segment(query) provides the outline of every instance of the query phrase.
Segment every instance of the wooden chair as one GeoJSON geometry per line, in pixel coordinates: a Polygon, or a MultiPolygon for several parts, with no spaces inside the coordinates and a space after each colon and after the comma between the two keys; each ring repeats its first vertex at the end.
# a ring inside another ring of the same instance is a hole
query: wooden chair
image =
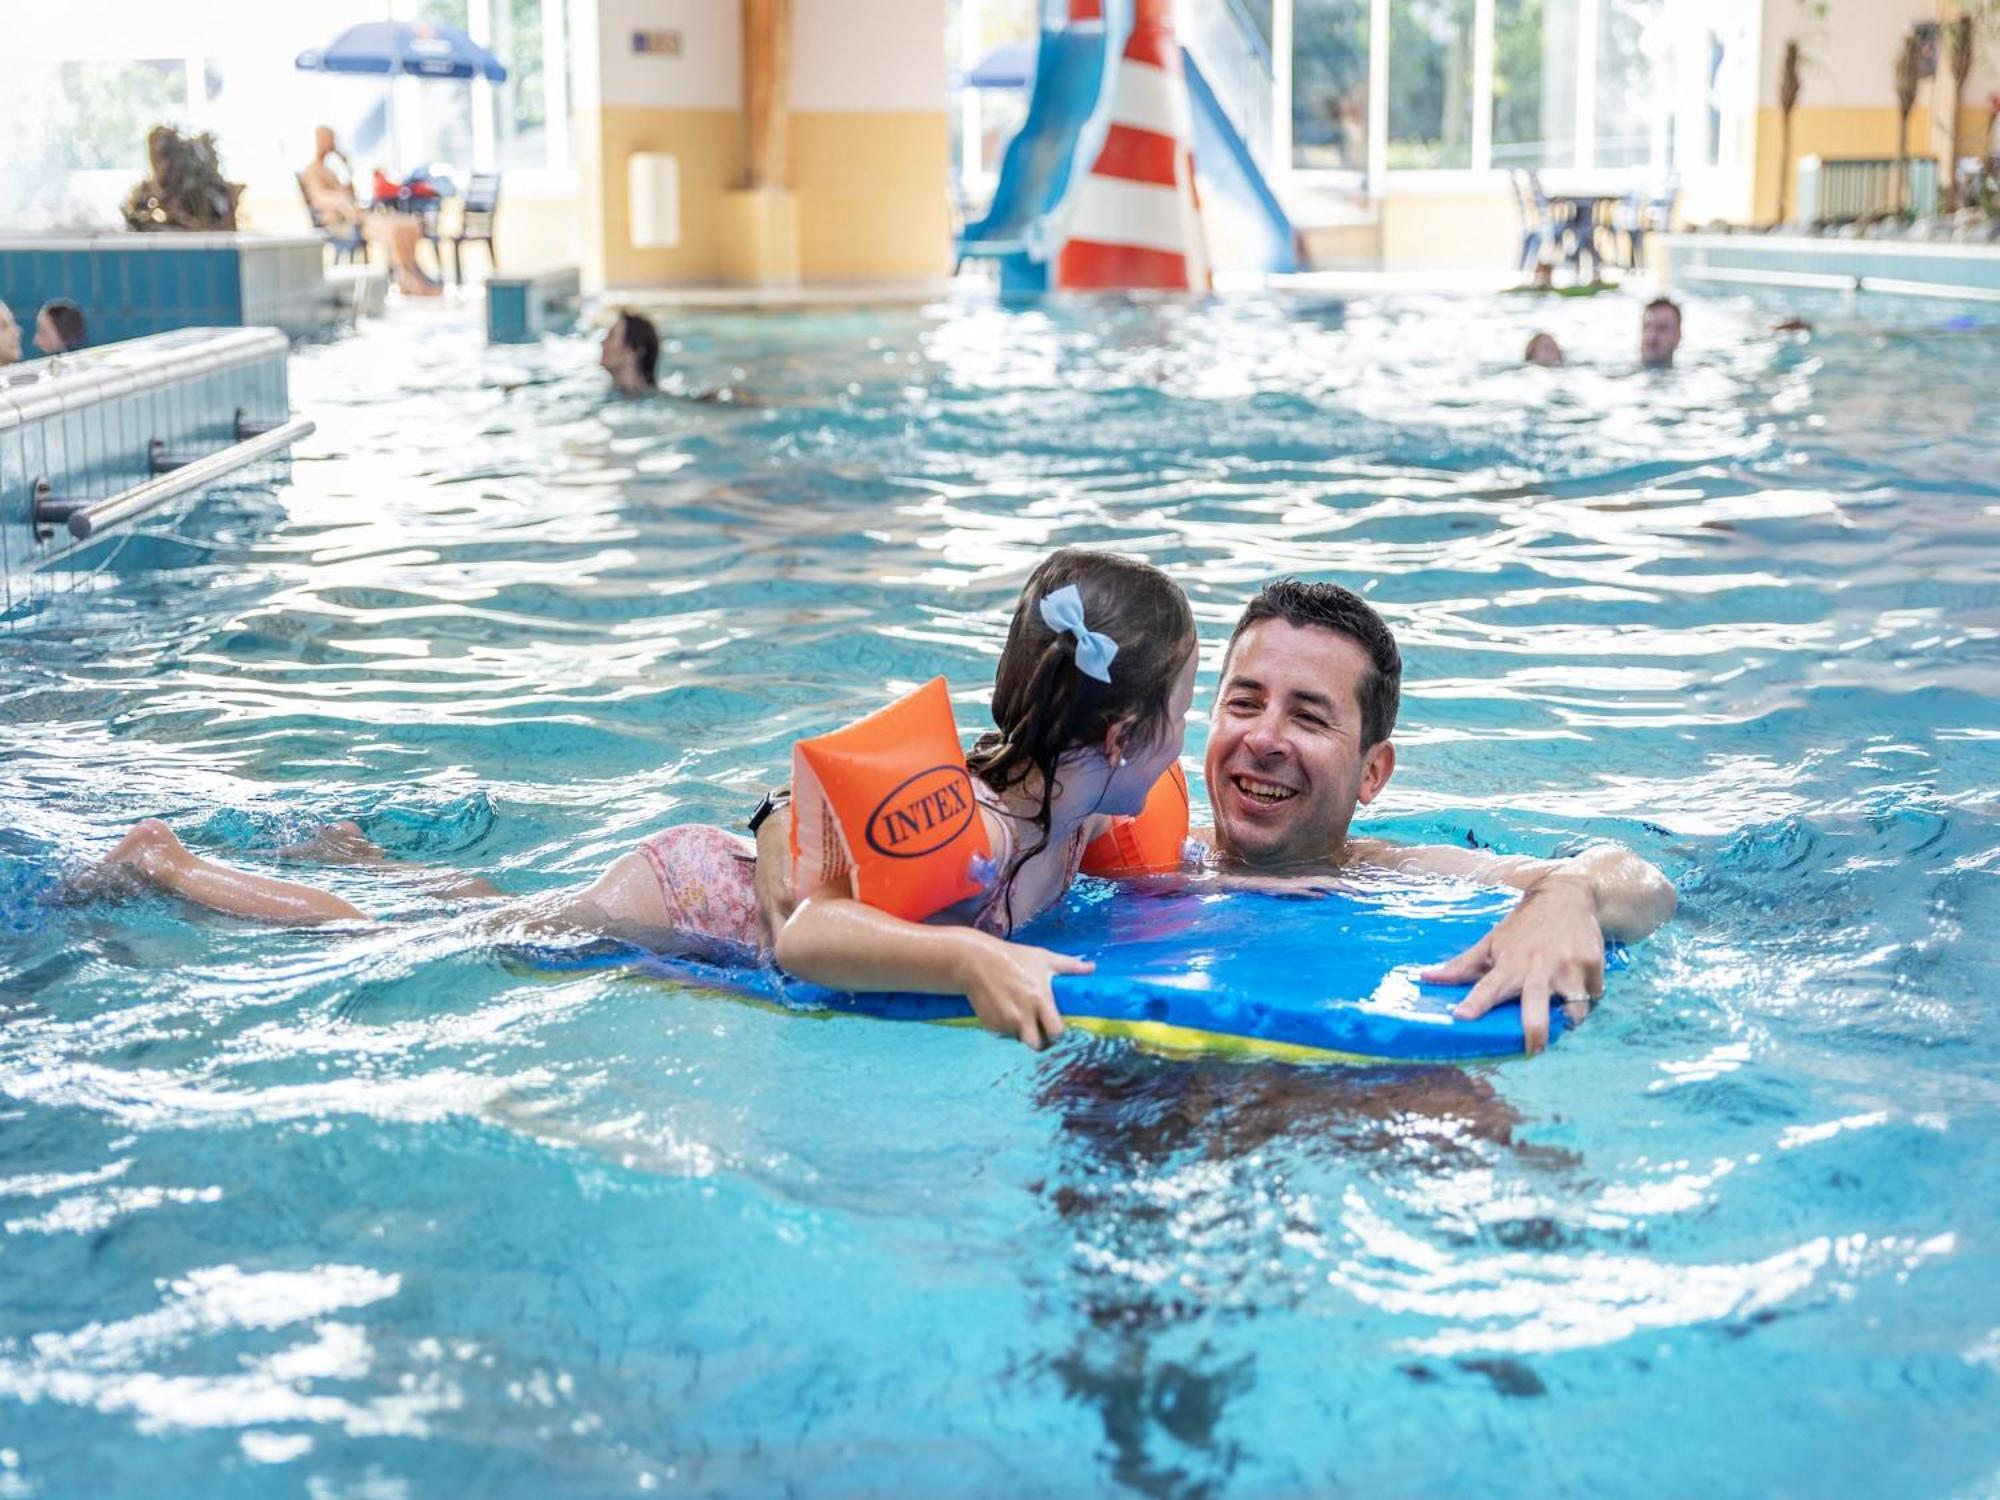
{"type": "Polygon", "coordinates": [[[467,242],[484,244],[489,261],[489,271],[497,271],[497,256],[494,246],[494,232],[501,181],[500,173],[473,175],[463,198],[458,232],[452,237],[454,277],[457,284],[463,285],[463,249],[467,242]]]}

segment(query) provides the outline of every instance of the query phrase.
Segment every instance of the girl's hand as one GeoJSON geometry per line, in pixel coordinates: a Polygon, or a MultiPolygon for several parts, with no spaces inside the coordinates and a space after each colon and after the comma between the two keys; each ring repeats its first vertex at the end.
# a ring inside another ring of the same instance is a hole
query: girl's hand
{"type": "Polygon", "coordinates": [[[970,933],[975,940],[960,974],[963,990],[983,1027],[996,1034],[1016,1037],[1037,1051],[1060,1036],[1065,1028],[1053,996],[1052,979],[1057,974],[1085,974],[1094,971],[1093,962],[1036,947],[1004,941],[982,933],[970,933]]]}

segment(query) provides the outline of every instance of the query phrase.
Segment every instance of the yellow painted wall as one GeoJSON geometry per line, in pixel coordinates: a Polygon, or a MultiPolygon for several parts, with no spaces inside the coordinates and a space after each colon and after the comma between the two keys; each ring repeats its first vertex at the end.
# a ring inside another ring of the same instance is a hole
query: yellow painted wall
{"type": "Polygon", "coordinates": [[[720,210],[723,194],[739,184],[743,170],[741,129],[738,111],[623,108],[606,108],[578,115],[576,137],[586,234],[584,246],[585,264],[598,273],[592,281],[611,288],[716,282],[724,276],[726,257],[720,210]],[[680,183],[680,244],[672,249],[634,249],[631,243],[628,186],[628,159],[639,153],[664,153],[677,157],[680,183]]]}
{"type": "Polygon", "coordinates": [[[885,113],[801,112],[792,116],[793,180],[798,197],[801,271],[805,282],[855,282],[929,279],[949,275],[953,257],[949,194],[949,125],[943,112],[885,113]]]}
{"type": "MultiPolygon", "coordinates": [[[[1794,113],[1790,161],[1783,166],[1788,174],[1787,213],[1797,213],[1797,161],[1805,156],[1894,158],[1898,143],[1898,113],[1893,104],[1876,107],[1812,108],[1802,104],[1794,113]]],[[[1778,211],[1778,176],[1782,151],[1782,115],[1776,108],[1763,108],[1758,113],[1753,220],[1759,224],[1774,222],[1778,211]]],[[[1910,113],[1907,140],[1912,156],[1931,154],[1931,111],[1921,102],[1910,113]]],[[[1984,108],[1963,108],[1960,113],[1962,142],[1967,154],[1977,154],[1988,123],[1984,108]]],[[[1944,180],[1941,160],[1940,183],[1944,180]]]]}
{"type": "MultiPolygon", "coordinates": [[[[736,278],[742,258],[727,240],[723,210],[724,195],[742,184],[742,125],[737,111],[606,108],[578,122],[579,173],[584,184],[585,264],[601,266],[601,285],[608,288],[714,284],[736,278]],[[630,243],[627,160],[639,152],[665,152],[679,159],[681,244],[675,249],[635,250],[630,243]]],[[[797,200],[801,277],[806,283],[928,280],[949,274],[952,256],[948,182],[949,128],[942,112],[796,113],[792,120],[792,181],[797,200]]]]}

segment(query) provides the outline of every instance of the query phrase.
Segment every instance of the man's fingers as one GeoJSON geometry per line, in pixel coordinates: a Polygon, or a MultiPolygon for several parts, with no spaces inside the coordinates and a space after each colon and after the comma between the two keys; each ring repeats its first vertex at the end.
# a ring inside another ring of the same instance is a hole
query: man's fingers
{"type": "Polygon", "coordinates": [[[1443,964],[1421,971],[1420,978],[1427,983],[1452,985],[1468,983],[1487,972],[1491,965],[1490,944],[1486,938],[1479,941],[1443,964]]]}
{"type": "Polygon", "coordinates": [[[1039,1019],[1041,1031],[1046,1040],[1051,1043],[1063,1035],[1067,1028],[1052,996],[1043,999],[1039,1007],[1039,1019]]]}
{"type": "Polygon", "coordinates": [[[1050,953],[1051,972],[1061,974],[1086,974],[1094,972],[1095,961],[1061,953],[1050,953]]]}
{"type": "Polygon", "coordinates": [[[1567,1021],[1573,1026],[1582,1024],[1591,1015],[1592,1005],[1591,1000],[1573,998],[1566,1001],[1564,1008],[1567,1021]]]}
{"type": "Polygon", "coordinates": [[[1536,979],[1526,984],[1521,995],[1521,1015],[1525,1050],[1531,1056],[1547,1047],[1551,990],[1546,980],[1536,979]]]}
{"type": "Polygon", "coordinates": [[[1460,1019],[1474,1019],[1518,993],[1518,984],[1511,983],[1509,970],[1491,969],[1476,983],[1470,993],[1454,1009],[1453,1014],[1460,1019]]]}

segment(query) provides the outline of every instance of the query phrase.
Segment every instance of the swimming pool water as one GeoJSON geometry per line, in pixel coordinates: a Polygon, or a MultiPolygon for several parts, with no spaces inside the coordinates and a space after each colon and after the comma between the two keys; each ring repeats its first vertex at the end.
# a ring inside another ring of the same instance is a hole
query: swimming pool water
{"type": "Polygon", "coordinates": [[[294,403],[321,426],[285,481],[236,488],[109,546],[0,631],[0,1495],[202,1495],[1992,1495],[2000,1492],[2000,1098],[1993,1013],[2000,764],[2000,339],[1920,305],[1815,303],[1810,341],[1770,335],[1774,303],[1695,301],[1679,372],[1630,375],[1637,300],[1283,297],[1015,311],[971,298],[926,308],[669,315],[667,361],[688,388],[733,385],[741,405],[606,402],[585,340],[491,352],[464,313],[415,310],[294,358],[294,403]],[[1369,827],[1545,854],[1608,836],[1658,862],[1682,893],[1678,919],[1633,955],[1598,1015],[1545,1058],[1475,1068],[1348,1071],[1162,1060],[1075,1035],[1044,1056],[964,1030],[797,1017],[603,972],[537,977],[501,962],[470,922],[392,871],[323,872],[383,924],[343,933],[270,932],[149,901],[54,905],[62,873],[150,814],[205,851],[258,864],[323,820],[352,816],[396,855],[534,892],[581,879],[663,823],[740,820],[790,747],[941,670],[976,723],[1015,591],[1037,557],[1066,542],[1117,547],[1167,567],[1190,588],[1205,647],[1188,763],[1198,770],[1221,641],[1257,583],[1293,571],[1363,587],[1396,627],[1408,662],[1398,770],[1369,827]],[[1532,328],[1553,326],[1578,365],[1550,373],[1515,364],[1532,328]]]}

